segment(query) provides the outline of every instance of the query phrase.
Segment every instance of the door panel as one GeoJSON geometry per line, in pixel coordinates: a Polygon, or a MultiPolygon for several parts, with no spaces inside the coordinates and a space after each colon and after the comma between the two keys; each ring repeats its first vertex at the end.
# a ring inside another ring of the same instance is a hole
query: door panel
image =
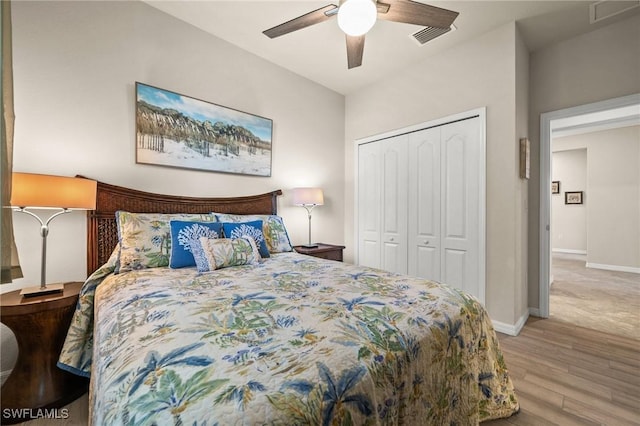
{"type": "Polygon", "coordinates": [[[417,261],[413,266],[415,272],[409,272],[409,274],[415,276],[435,281],[441,281],[440,266],[440,249],[432,246],[418,245],[412,248],[415,252],[413,255],[417,261]]]}
{"type": "Polygon", "coordinates": [[[438,127],[413,133],[409,137],[409,147],[408,216],[408,270],[409,274],[437,281],[441,281],[440,266],[440,171],[440,145],[441,129],[438,127]]]}
{"type": "Polygon", "coordinates": [[[383,201],[382,208],[383,214],[382,237],[383,241],[382,260],[382,268],[389,271],[399,273],[407,273],[407,181],[408,177],[407,164],[407,135],[402,135],[382,141],[382,197],[383,201]]]}
{"type": "Polygon", "coordinates": [[[479,228],[480,224],[479,197],[480,131],[479,117],[452,123],[442,127],[442,204],[441,208],[442,244],[442,261],[443,281],[457,288],[462,289],[475,296],[479,297],[481,293],[479,286],[485,280],[479,276],[479,228]]]}
{"type": "Polygon", "coordinates": [[[466,287],[468,286],[471,277],[467,277],[467,250],[458,250],[445,248],[443,252],[443,268],[444,272],[443,277],[443,282],[444,282],[451,286],[462,290],[469,291],[466,287]]]}
{"type": "Polygon", "coordinates": [[[444,222],[444,231],[443,235],[448,238],[465,238],[466,234],[467,192],[466,188],[467,178],[466,174],[467,170],[465,158],[467,149],[465,145],[467,141],[463,134],[453,133],[450,137],[445,140],[442,147],[443,155],[443,171],[444,185],[443,192],[444,210],[447,214],[443,216],[444,222]]]}
{"type": "Polygon", "coordinates": [[[381,251],[380,239],[381,235],[380,223],[381,205],[380,190],[381,176],[379,172],[380,152],[380,145],[376,143],[370,143],[359,146],[358,163],[358,237],[358,264],[378,268],[382,265],[380,259],[381,251]]]}

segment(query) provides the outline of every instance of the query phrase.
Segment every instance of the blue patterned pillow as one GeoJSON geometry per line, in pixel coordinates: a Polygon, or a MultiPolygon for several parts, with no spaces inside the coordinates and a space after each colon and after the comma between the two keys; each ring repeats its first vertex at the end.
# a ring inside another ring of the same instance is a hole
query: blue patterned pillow
{"type": "Polygon", "coordinates": [[[263,232],[263,223],[260,219],[255,221],[236,223],[223,223],[224,234],[226,238],[241,238],[248,235],[254,239],[258,248],[260,254],[262,258],[266,258],[270,257],[269,251],[266,242],[263,232]]]}
{"type": "Polygon", "coordinates": [[[293,249],[286,229],[282,218],[276,215],[239,215],[233,214],[211,213],[216,216],[219,222],[243,222],[259,220],[263,220],[263,233],[270,253],[292,252],[293,249]]]}
{"type": "Polygon", "coordinates": [[[195,222],[171,220],[170,224],[171,244],[170,267],[175,269],[184,267],[195,266],[194,254],[194,250],[200,249],[199,237],[216,238],[222,238],[222,224],[217,222],[195,222]]]}

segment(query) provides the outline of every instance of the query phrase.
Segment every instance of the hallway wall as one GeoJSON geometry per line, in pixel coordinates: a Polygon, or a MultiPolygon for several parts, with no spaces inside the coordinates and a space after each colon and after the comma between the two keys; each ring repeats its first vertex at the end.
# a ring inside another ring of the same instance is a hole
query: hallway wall
{"type": "MultiPolygon", "coordinates": [[[[586,190],[584,196],[584,206],[586,217],[587,249],[587,265],[592,267],[628,271],[640,272],[640,125],[607,130],[553,139],[553,150],[586,149],[587,157],[586,190]]],[[[566,191],[572,189],[565,186],[566,191]]]]}
{"type": "Polygon", "coordinates": [[[554,144],[554,151],[552,155],[552,181],[558,181],[560,186],[560,193],[552,194],[551,201],[551,244],[552,250],[558,252],[587,254],[587,205],[565,204],[565,192],[583,191],[583,203],[588,193],[587,188],[587,148],[562,150],[554,144]]]}

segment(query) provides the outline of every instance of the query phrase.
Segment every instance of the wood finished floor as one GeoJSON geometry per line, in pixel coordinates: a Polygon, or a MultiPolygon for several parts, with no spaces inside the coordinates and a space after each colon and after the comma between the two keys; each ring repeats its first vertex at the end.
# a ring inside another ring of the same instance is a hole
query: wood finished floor
{"type": "Polygon", "coordinates": [[[555,319],[530,318],[518,337],[499,334],[500,343],[514,384],[521,408],[520,412],[510,418],[483,423],[487,426],[528,425],[536,426],[553,425],[640,425],[640,341],[620,336],[581,327],[555,319]]]}

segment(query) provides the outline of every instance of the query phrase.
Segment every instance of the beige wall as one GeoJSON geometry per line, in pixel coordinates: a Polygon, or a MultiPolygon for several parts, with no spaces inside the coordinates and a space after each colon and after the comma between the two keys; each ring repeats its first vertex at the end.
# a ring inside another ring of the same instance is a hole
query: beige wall
{"type": "MultiPolygon", "coordinates": [[[[388,131],[444,117],[483,106],[487,106],[487,231],[486,304],[492,319],[512,326],[524,312],[516,312],[521,301],[516,302],[516,291],[522,291],[524,284],[518,271],[523,261],[520,251],[518,235],[521,231],[522,205],[522,193],[517,164],[518,131],[524,131],[525,124],[516,125],[516,57],[518,38],[514,23],[501,27],[470,42],[454,48],[407,69],[381,84],[372,85],[346,97],[345,164],[345,240],[347,248],[346,257],[352,261],[354,257],[354,166],[355,140],[388,131]]],[[[524,61],[523,54],[518,61],[524,61]]]]}
{"type": "Polygon", "coordinates": [[[560,194],[552,194],[551,203],[551,246],[552,250],[587,253],[587,214],[588,206],[591,206],[591,192],[588,187],[587,176],[587,152],[586,148],[578,149],[571,149],[563,148],[564,144],[560,142],[562,138],[553,140],[552,157],[552,181],[560,181],[560,194]],[[566,191],[583,191],[583,204],[579,205],[573,204],[565,204],[565,195],[566,191]]]}
{"type": "MultiPolygon", "coordinates": [[[[586,170],[582,179],[586,180],[585,204],[581,206],[584,214],[583,223],[586,229],[587,264],[605,265],[615,267],[634,268],[640,272],[640,125],[601,131],[553,139],[553,151],[562,150],[554,153],[554,162],[556,156],[571,152],[566,150],[586,151],[586,170]]],[[[561,192],[572,189],[565,185],[561,192]]]]}
{"type": "MultiPolygon", "coordinates": [[[[294,186],[319,185],[325,190],[325,205],[313,211],[314,239],[330,243],[343,243],[344,97],[323,87],[214,37],[141,2],[13,2],[13,26],[16,130],[15,135],[14,170],[65,175],[81,174],[110,183],[155,192],[193,196],[227,196],[253,194],[282,189],[286,192],[279,202],[279,212],[283,216],[294,243],[306,242],[307,216],[303,209],[292,206],[288,190],[294,186]],[[135,164],[134,126],[135,80],[272,119],[274,127],[272,177],[254,177],[186,170],[135,164]]],[[[71,213],[52,222],[48,243],[48,281],[84,280],[86,274],[85,236],[86,226],[83,213],[71,213]]],[[[15,232],[25,277],[14,284],[1,286],[3,292],[39,282],[40,226],[31,218],[15,214],[15,232]]],[[[3,342],[3,371],[11,359],[3,342]]]]}
{"type": "Polygon", "coordinates": [[[640,92],[640,15],[631,18],[556,44],[531,54],[530,59],[530,78],[529,131],[532,150],[531,154],[532,168],[529,183],[529,275],[528,298],[530,307],[539,308],[539,160],[539,142],[540,114],[640,92]]]}
{"type": "MultiPolygon", "coordinates": [[[[238,48],[140,2],[15,2],[13,11],[16,130],[15,137],[14,170],[69,175],[81,174],[110,183],[155,192],[195,196],[222,196],[256,194],[282,188],[286,192],[279,202],[279,211],[284,217],[294,243],[306,242],[307,218],[305,210],[291,206],[289,188],[314,184],[324,188],[327,204],[314,211],[314,237],[325,242],[343,243],[343,159],[344,97],[238,48]],[[272,177],[256,177],[188,170],[136,164],[134,146],[135,80],[273,119],[272,177]]],[[[84,216],[81,212],[53,221],[49,241],[49,281],[82,280],[85,276],[84,216]]],[[[16,214],[16,237],[25,272],[25,281],[34,282],[39,278],[39,249],[38,228],[33,219],[16,214]]]]}

